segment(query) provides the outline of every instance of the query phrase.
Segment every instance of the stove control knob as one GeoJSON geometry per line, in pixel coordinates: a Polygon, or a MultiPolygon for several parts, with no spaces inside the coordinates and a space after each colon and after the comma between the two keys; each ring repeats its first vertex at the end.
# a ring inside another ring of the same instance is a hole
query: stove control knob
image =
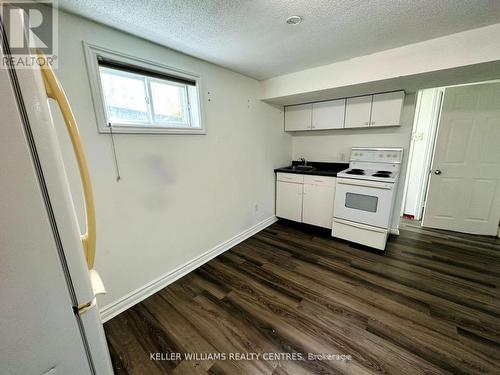
{"type": "Polygon", "coordinates": [[[439,175],[442,173],[441,170],[436,170],[435,169],[434,174],[439,175]]]}

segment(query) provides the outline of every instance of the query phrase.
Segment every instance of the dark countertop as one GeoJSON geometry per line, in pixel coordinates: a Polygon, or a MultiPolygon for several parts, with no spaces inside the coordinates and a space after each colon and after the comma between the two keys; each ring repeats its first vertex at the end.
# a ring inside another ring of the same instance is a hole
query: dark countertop
{"type": "Polygon", "coordinates": [[[307,162],[308,166],[314,167],[313,169],[307,170],[294,169],[294,167],[302,165],[302,161],[292,161],[292,165],[287,167],[278,168],[274,170],[275,172],[292,173],[296,174],[313,175],[327,176],[336,177],[337,173],[349,167],[349,163],[341,163],[319,162],[307,162]]]}

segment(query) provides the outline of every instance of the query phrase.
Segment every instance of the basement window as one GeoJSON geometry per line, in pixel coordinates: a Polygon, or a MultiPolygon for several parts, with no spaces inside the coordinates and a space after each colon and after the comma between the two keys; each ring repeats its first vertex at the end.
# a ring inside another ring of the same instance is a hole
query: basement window
{"type": "Polygon", "coordinates": [[[185,134],[201,134],[205,133],[202,125],[199,95],[200,91],[200,78],[193,74],[179,71],[153,63],[116,53],[93,46],[86,45],[86,50],[94,102],[100,132],[133,133],[162,133],[185,134]]]}

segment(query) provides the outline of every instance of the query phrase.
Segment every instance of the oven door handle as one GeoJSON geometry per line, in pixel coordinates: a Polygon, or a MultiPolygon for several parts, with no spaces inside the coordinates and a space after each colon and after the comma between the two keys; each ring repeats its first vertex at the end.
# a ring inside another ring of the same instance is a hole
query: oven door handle
{"type": "Polygon", "coordinates": [[[340,184],[365,187],[370,187],[383,189],[390,190],[393,188],[394,184],[390,184],[381,182],[373,181],[362,180],[348,179],[337,178],[337,183],[340,184]]]}
{"type": "Polygon", "coordinates": [[[334,222],[335,222],[356,228],[370,231],[380,233],[387,233],[387,229],[385,229],[364,224],[352,222],[347,220],[336,218],[334,218],[334,222]]]}

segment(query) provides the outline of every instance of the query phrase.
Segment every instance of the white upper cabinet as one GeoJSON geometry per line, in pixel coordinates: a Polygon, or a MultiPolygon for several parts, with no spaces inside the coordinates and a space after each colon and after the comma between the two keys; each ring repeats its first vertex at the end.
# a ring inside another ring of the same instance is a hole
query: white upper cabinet
{"type": "Polygon", "coordinates": [[[285,107],[285,131],[314,130],[379,127],[386,126],[400,126],[401,117],[405,95],[404,91],[396,91],[392,92],[319,102],[307,104],[289,106],[285,107]]]}
{"type": "Polygon", "coordinates": [[[372,106],[370,126],[374,127],[381,126],[399,126],[403,107],[404,97],[404,91],[399,91],[395,92],[392,92],[373,95],[373,102],[372,106]]]}
{"type": "Polygon", "coordinates": [[[312,104],[305,104],[299,105],[289,106],[285,107],[285,131],[311,130],[312,104]]]}
{"type": "Polygon", "coordinates": [[[368,127],[370,123],[370,119],[372,103],[372,95],[357,97],[347,98],[346,103],[345,122],[344,128],[351,128],[368,127]]]}
{"type": "Polygon", "coordinates": [[[344,127],[345,103],[347,99],[341,99],[335,100],[322,102],[312,103],[312,130],[333,129],[339,129],[344,127]]]}

